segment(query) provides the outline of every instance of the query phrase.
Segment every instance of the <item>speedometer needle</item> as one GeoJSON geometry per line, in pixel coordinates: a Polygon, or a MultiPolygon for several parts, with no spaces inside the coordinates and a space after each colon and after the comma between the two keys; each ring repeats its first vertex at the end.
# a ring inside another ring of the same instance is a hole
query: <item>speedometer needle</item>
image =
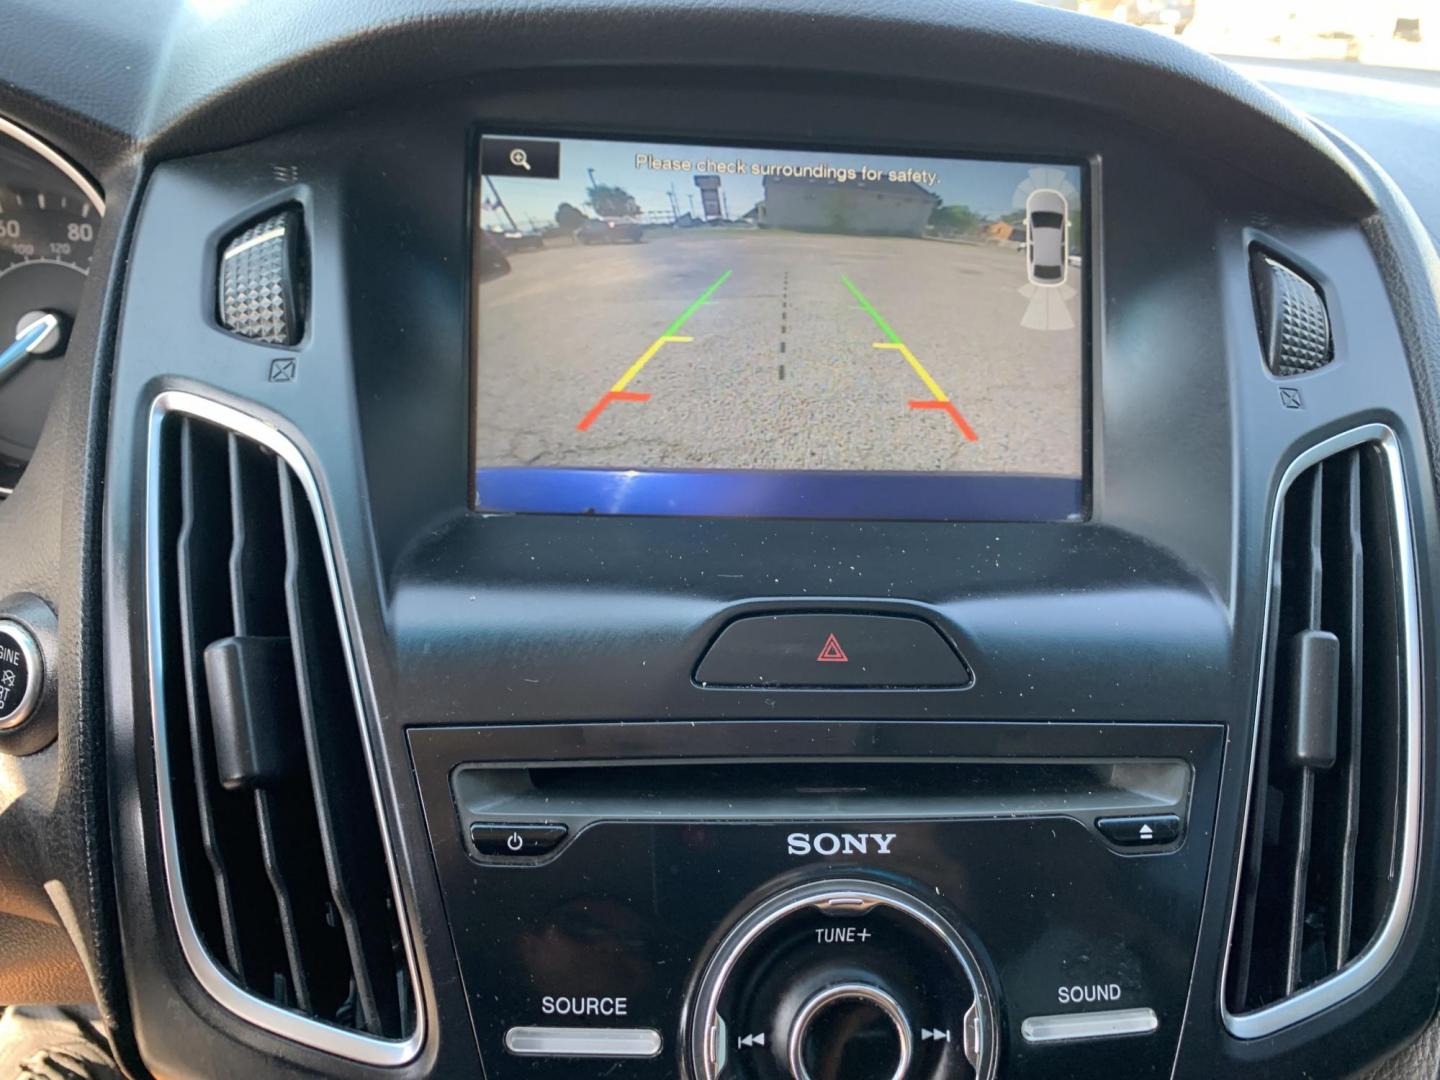
{"type": "Polygon", "coordinates": [[[19,368],[30,355],[42,350],[42,345],[51,334],[57,330],[60,324],[59,317],[52,313],[46,313],[20,330],[13,342],[0,353],[0,380],[5,378],[19,368]]]}

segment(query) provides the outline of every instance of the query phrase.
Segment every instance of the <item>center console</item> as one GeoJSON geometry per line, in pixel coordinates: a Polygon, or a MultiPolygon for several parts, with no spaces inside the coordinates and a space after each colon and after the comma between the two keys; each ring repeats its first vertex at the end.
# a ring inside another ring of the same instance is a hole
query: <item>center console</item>
{"type": "Polygon", "coordinates": [[[845,140],[816,147],[587,135],[487,123],[477,136],[472,393],[473,515],[411,556],[433,584],[397,594],[399,631],[476,623],[450,606],[466,570],[514,578],[510,599],[487,584],[472,595],[511,629],[462,676],[443,649],[406,654],[401,668],[412,702],[474,686],[473,727],[411,727],[407,739],[479,1047],[490,1078],[571,1077],[584,1059],[636,1076],[730,1080],[1112,1076],[1117,1051],[1140,1076],[1167,1073],[1183,1026],[1225,746],[1223,714],[1203,700],[1137,709],[1138,663],[1119,664],[1105,639],[1118,627],[1143,650],[1195,649],[1216,628],[1186,569],[1093,523],[1092,321],[1103,234],[1096,228],[1097,159],[1030,146],[1029,153],[876,151],[845,140]],[[484,722],[475,709],[500,681],[534,723],[484,722]],[[618,623],[557,653],[544,628],[589,624],[608,606],[618,623]],[[488,560],[444,566],[472,543],[488,560]],[[1137,593],[1122,578],[1150,565],[1137,593]]]}
{"type": "Polygon", "coordinates": [[[577,1057],[623,1062],[627,1075],[834,1080],[845,1077],[993,1077],[1004,1054],[1006,1076],[1110,1076],[1118,1044],[1131,1063],[1161,1071],[1176,1051],[1191,957],[1181,944],[1196,935],[1222,741],[1218,727],[1055,725],[1039,740],[1017,725],[810,722],[588,727],[548,725],[412,732],[411,742],[462,970],[491,1077],[573,1077],[577,1057]]]}

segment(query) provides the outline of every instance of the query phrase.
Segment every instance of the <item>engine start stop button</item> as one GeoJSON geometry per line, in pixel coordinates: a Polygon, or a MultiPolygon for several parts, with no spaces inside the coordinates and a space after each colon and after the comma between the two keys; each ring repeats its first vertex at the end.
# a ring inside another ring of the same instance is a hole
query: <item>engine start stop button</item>
{"type": "Polygon", "coordinates": [[[39,648],[33,636],[25,627],[11,620],[0,619],[0,730],[10,730],[23,725],[34,712],[43,680],[39,648]]]}

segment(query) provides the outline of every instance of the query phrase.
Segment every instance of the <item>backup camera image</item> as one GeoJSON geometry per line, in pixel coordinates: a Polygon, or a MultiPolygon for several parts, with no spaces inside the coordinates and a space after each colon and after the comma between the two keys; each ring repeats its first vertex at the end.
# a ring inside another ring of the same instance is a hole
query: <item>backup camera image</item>
{"type": "Polygon", "coordinates": [[[1064,520],[1084,515],[1084,173],[1079,165],[539,137],[485,136],[481,140],[473,276],[476,286],[474,455],[477,509],[497,511],[964,520],[1064,520]]]}

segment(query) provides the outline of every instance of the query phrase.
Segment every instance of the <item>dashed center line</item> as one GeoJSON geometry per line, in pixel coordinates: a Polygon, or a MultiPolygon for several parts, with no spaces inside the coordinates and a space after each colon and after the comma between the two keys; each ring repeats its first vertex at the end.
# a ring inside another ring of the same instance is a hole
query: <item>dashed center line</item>
{"type": "MultiPolygon", "coordinates": [[[[786,353],[787,345],[785,336],[787,332],[788,306],[788,282],[789,274],[788,270],[783,273],[782,280],[781,313],[779,351],[782,355],[786,353]]],[[[785,368],[782,362],[778,368],[779,381],[785,381],[785,368]]]]}

